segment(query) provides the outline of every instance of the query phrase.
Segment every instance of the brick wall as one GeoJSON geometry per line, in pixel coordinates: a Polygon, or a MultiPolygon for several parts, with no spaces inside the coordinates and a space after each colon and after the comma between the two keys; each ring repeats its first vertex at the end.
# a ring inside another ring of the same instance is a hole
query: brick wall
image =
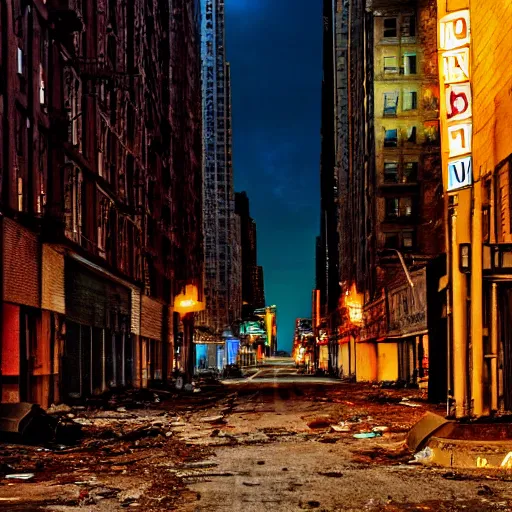
{"type": "Polygon", "coordinates": [[[5,301],[33,307],[40,307],[40,279],[39,274],[40,246],[36,235],[10,219],[5,218],[3,222],[3,272],[3,297],[5,301]]]}

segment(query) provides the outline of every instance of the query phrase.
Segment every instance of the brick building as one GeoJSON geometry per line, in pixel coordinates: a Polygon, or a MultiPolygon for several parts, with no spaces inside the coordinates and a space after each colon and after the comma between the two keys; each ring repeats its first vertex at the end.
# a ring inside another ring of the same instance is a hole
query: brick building
{"type": "Polygon", "coordinates": [[[354,376],[359,380],[399,380],[415,384],[428,378],[429,352],[445,353],[441,301],[432,283],[443,274],[444,232],[439,130],[439,91],[437,67],[436,3],[430,0],[340,0],[332,8],[327,1],[324,28],[324,89],[328,91],[323,117],[321,181],[327,185],[322,190],[323,209],[322,243],[317,252],[324,263],[316,268],[327,273],[316,280],[323,308],[316,335],[320,345],[330,347],[316,364],[334,373],[354,376]],[[330,234],[334,220],[338,235],[330,234]]]}
{"type": "Polygon", "coordinates": [[[449,279],[446,284],[452,307],[450,313],[450,357],[449,380],[446,389],[451,412],[458,418],[485,416],[512,411],[512,339],[510,326],[512,318],[512,251],[511,198],[512,146],[510,134],[512,71],[509,64],[512,41],[510,26],[512,18],[512,4],[504,0],[475,2],[449,0],[438,3],[440,81],[444,91],[441,102],[441,131],[447,237],[449,257],[449,279]]]}
{"type": "Polygon", "coordinates": [[[168,1],[28,1],[14,0],[0,3],[0,137],[3,144],[0,163],[1,189],[2,319],[1,383],[2,401],[36,401],[42,404],[89,395],[117,386],[145,386],[152,380],[165,380],[173,368],[174,340],[182,327],[178,315],[172,312],[173,299],[189,283],[202,288],[201,100],[198,28],[198,13],[189,1],[173,0],[170,12],[168,1]]]}

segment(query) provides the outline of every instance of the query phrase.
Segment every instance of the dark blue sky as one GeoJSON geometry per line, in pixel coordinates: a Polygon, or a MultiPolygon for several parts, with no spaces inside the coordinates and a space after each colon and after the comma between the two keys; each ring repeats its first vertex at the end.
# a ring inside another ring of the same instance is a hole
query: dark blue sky
{"type": "Polygon", "coordinates": [[[318,0],[225,0],[227,60],[231,62],[233,122],[233,149],[235,189],[248,191],[251,213],[257,224],[259,264],[264,268],[266,303],[278,306],[278,333],[279,349],[291,350],[295,317],[311,317],[311,294],[314,284],[315,239],[319,229],[319,170],[322,61],[322,2],[318,0]]]}

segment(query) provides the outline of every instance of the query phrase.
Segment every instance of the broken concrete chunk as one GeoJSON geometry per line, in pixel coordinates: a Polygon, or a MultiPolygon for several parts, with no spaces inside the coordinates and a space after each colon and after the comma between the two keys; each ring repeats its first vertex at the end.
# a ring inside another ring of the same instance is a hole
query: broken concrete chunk
{"type": "Polygon", "coordinates": [[[213,424],[216,423],[220,423],[224,422],[224,417],[221,415],[216,415],[218,416],[213,416],[205,417],[200,419],[200,422],[205,423],[209,423],[213,424]]]}

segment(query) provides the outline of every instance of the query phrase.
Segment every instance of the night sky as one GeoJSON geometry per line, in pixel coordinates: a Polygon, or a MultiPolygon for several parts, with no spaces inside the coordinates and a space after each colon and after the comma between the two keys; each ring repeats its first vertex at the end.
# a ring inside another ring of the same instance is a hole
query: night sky
{"type": "Polygon", "coordinates": [[[314,284],[315,239],[319,230],[319,193],[320,111],[322,70],[322,2],[318,0],[225,0],[227,61],[231,62],[233,121],[233,151],[235,190],[248,192],[251,214],[257,223],[258,259],[264,270],[266,303],[278,307],[278,349],[290,351],[292,344],[295,317],[311,317],[311,294],[314,284]]]}

